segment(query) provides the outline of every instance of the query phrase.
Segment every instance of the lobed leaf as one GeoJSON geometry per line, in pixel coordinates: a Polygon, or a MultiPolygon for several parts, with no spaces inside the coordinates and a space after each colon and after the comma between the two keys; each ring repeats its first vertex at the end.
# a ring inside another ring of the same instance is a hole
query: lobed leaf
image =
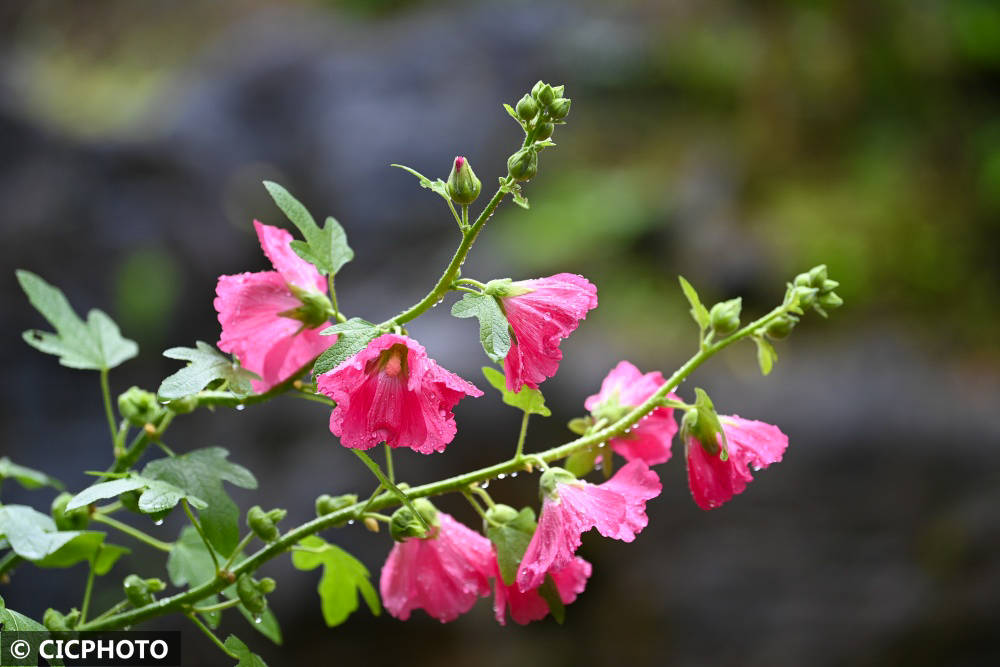
{"type": "Polygon", "coordinates": [[[463,298],[455,303],[450,311],[452,315],[459,318],[465,318],[476,317],[480,324],[480,338],[481,344],[488,357],[493,361],[499,363],[507,356],[511,346],[511,339],[508,321],[495,297],[487,294],[470,294],[466,293],[463,298]]]}
{"type": "Polygon", "coordinates": [[[684,294],[691,306],[691,315],[702,331],[706,330],[710,325],[711,320],[709,312],[702,303],[694,287],[682,276],[678,276],[681,287],[684,294]]]}
{"type": "Polygon", "coordinates": [[[501,392],[503,402],[530,414],[538,414],[546,417],[551,415],[551,411],[545,405],[543,396],[539,390],[524,386],[516,393],[506,389],[505,375],[500,371],[491,367],[483,367],[482,372],[489,383],[495,388],[501,392]]]}
{"type": "Polygon", "coordinates": [[[313,375],[317,376],[332,370],[361,351],[374,339],[380,334],[380,330],[373,325],[358,318],[353,318],[346,322],[326,328],[322,333],[327,334],[338,333],[338,340],[317,358],[312,371],[313,375]]]}
{"type": "Polygon", "coordinates": [[[263,184],[276,204],[303,235],[306,241],[296,240],[291,242],[290,246],[302,259],[314,265],[322,275],[335,275],[342,266],[353,259],[354,253],[348,244],[345,230],[334,217],[327,217],[322,228],[318,226],[314,219],[305,206],[280,185],[266,180],[263,184]]]}
{"type": "Polygon", "coordinates": [[[324,571],[317,588],[321,601],[321,608],[325,622],[330,628],[343,623],[359,606],[358,594],[362,597],[373,614],[377,616],[381,613],[381,605],[377,594],[369,579],[369,573],[363,564],[345,551],[315,536],[309,536],[299,543],[309,551],[293,551],[292,556],[293,566],[301,570],[311,570],[323,565],[324,571]]]}
{"type": "Polygon", "coordinates": [[[506,524],[497,525],[487,524],[486,535],[496,548],[498,566],[504,583],[509,586],[514,585],[518,568],[536,528],[535,512],[529,507],[524,507],[515,518],[506,524]]]}
{"type": "Polygon", "coordinates": [[[189,361],[189,365],[172,374],[162,381],[157,392],[160,397],[169,400],[178,399],[195,394],[214,382],[220,380],[237,396],[242,397],[253,393],[251,380],[261,380],[258,375],[244,368],[212,346],[202,341],[196,341],[196,348],[178,347],[170,348],[163,352],[163,356],[173,359],[189,361]]]}
{"type": "Polygon", "coordinates": [[[238,660],[236,667],[268,667],[259,655],[252,653],[246,645],[234,635],[230,634],[224,642],[224,647],[236,655],[238,660]]]}

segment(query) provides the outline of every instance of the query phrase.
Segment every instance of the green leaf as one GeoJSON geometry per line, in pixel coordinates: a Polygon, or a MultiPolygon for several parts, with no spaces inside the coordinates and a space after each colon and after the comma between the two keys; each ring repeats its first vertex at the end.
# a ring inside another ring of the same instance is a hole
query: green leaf
{"type": "Polygon", "coordinates": [[[27,631],[36,632],[47,632],[47,629],[41,624],[24,615],[6,607],[4,599],[0,596],[0,629],[10,632],[27,631]]]}
{"type": "Polygon", "coordinates": [[[523,196],[520,183],[508,183],[504,178],[500,178],[500,187],[503,192],[511,194],[513,198],[514,203],[524,209],[531,209],[527,198],[523,196]]]}
{"type": "Polygon", "coordinates": [[[16,275],[30,302],[55,329],[56,333],[33,330],[24,331],[23,337],[28,344],[43,352],[59,356],[61,364],[70,368],[93,370],[108,370],[137,355],[138,347],[136,343],[121,336],[119,328],[105,313],[96,309],[89,311],[86,324],[75,312],[62,292],[35,274],[24,270],[17,270],[16,275]]]}
{"type": "Polygon", "coordinates": [[[576,452],[567,458],[563,467],[578,477],[583,477],[593,471],[597,457],[602,452],[596,447],[588,447],[576,452]]]}
{"type": "Polygon", "coordinates": [[[98,559],[104,574],[118,557],[128,551],[121,547],[103,547],[105,533],[94,531],[58,531],[53,520],[47,515],[23,505],[7,505],[0,507],[0,534],[7,539],[14,553],[42,568],[63,568],[96,557],[103,548],[113,549],[102,559],[98,559]]]}
{"type": "Polygon", "coordinates": [[[246,645],[234,635],[230,634],[224,642],[224,647],[236,655],[239,661],[235,667],[268,667],[262,658],[256,654],[252,653],[246,645]]]}
{"type": "Polygon", "coordinates": [[[247,469],[227,460],[228,451],[219,447],[210,447],[196,450],[177,457],[154,460],[146,465],[142,472],[143,477],[165,481],[204,501],[208,506],[199,510],[202,526],[207,538],[218,551],[225,556],[231,554],[239,540],[239,510],[222,487],[224,480],[242,488],[253,489],[257,487],[256,479],[247,469]]]}
{"type": "Polygon", "coordinates": [[[773,365],[777,360],[778,356],[775,349],[771,343],[762,336],[754,336],[753,339],[757,347],[757,358],[760,369],[763,375],[766,376],[771,372],[773,365]]]}
{"type": "Polygon", "coordinates": [[[483,367],[482,372],[489,383],[502,393],[502,399],[504,403],[510,405],[530,414],[538,414],[546,417],[551,415],[551,411],[544,405],[544,398],[539,390],[523,386],[519,392],[515,393],[506,389],[505,377],[503,373],[491,367],[483,367]]]}
{"type": "Polygon", "coordinates": [[[433,181],[411,168],[400,164],[391,164],[390,166],[396,167],[405,170],[418,178],[420,186],[429,189],[443,197],[447,201],[451,201],[450,196],[447,191],[446,183],[439,178],[433,181]]]}
{"type": "MultiPolygon", "coordinates": [[[[347,242],[346,233],[337,220],[332,217],[327,217],[322,228],[317,225],[313,217],[303,205],[282,186],[273,182],[265,181],[264,185],[276,204],[300,231],[305,239],[292,241],[290,246],[301,258],[312,264],[324,275],[335,275],[342,266],[353,259],[354,254],[347,242]]],[[[313,286],[301,286],[309,288],[313,286]]]]}
{"type": "Polygon", "coordinates": [[[503,107],[512,118],[523,128],[525,127],[525,123],[520,118],[517,114],[515,110],[510,104],[504,103],[503,107]]]}
{"type": "Polygon", "coordinates": [[[379,329],[363,320],[353,318],[347,322],[327,328],[322,333],[338,333],[337,341],[320,355],[314,365],[312,373],[317,376],[330,371],[365,348],[375,338],[380,334],[379,329]]]}
{"type": "Polygon", "coordinates": [[[510,586],[514,584],[518,568],[526,550],[535,531],[536,524],[534,511],[529,507],[524,507],[515,518],[506,524],[496,525],[488,524],[486,531],[486,537],[494,544],[497,554],[497,560],[502,579],[506,585],[510,586]]]}
{"type": "Polygon", "coordinates": [[[455,303],[450,311],[452,315],[459,318],[465,318],[476,317],[480,324],[480,339],[483,349],[491,360],[498,363],[504,359],[510,350],[511,342],[509,324],[496,298],[490,295],[482,294],[471,294],[465,293],[463,298],[455,303]]]}
{"type": "Polygon", "coordinates": [[[168,358],[189,361],[189,365],[181,369],[163,380],[157,392],[160,397],[169,400],[182,398],[197,393],[213,382],[220,381],[235,395],[240,397],[252,394],[251,380],[261,379],[258,375],[242,367],[236,362],[221,353],[212,346],[202,341],[196,341],[196,348],[176,347],[167,349],[162,355],[168,358]]]}
{"type": "Polygon", "coordinates": [[[708,329],[711,321],[709,312],[701,302],[697,293],[693,286],[682,276],[678,276],[681,287],[684,294],[691,306],[691,315],[702,331],[708,329]]]}
{"type": "Polygon", "coordinates": [[[10,478],[17,480],[21,486],[27,489],[36,489],[45,486],[49,486],[63,491],[64,486],[60,481],[42,472],[13,463],[7,456],[0,457],[0,481],[10,478]]]}
{"type": "Polygon", "coordinates": [[[102,499],[112,498],[132,490],[145,489],[138,501],[138,506],[141,512],[151,514],[172,508],[183,499],[187,499],[192,506],[201,510],[207,507],[206,502],[180,488],[162,480],[148,479],[138,475],[99,483],[85,489],[72,498],[66,506],[67,510],[77,509],[102,499]]]}
{"type": "Polygon", "coordinates": [[[118,545],[110,544],[103,544],[98,551],[94,561],[94,566],[95,574],[102,576],[106,574],[113,566],[118,559],[125,555],[132,553],[130,549],[118,545]]]}
{"type": "Polygon", "coordinates": [[[565,620],[565,607],[553,578],[551,574],[547,574],[544,583],[537,589],[540,596],[544,599],[548,606],[551,614],[558,624],[562,625],[565,620]]]}
{"type": "Polygon", "coordinates": [[[363,597],[372,613],[377,616],[381,613],[381,603],[369,579],[369,573],[363,564],[345,551],[313,535],[301,540],[300,545],[309,549],[309,551],[294,551],[291,556],[294,567],[301,570],[311,570],[322,565],[325,568],[317,589],[321,600],[321,608],[326,625],[332,627],[342,623],[359,607],[358,592],[363,597]]]}

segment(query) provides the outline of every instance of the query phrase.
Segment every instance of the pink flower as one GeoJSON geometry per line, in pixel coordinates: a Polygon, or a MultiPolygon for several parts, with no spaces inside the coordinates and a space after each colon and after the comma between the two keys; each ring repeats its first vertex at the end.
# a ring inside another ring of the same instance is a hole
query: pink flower
{"type": "Polygon", "coordinates": [[[728,460],[723,461],[718,454],[711,456],[695,438],[688,438],[686,445],[687,467],[690,490],[697,505],[706,510],[718,507],[743,491],[753,478],[748,466],[758,470],[780,461],[788,443],[788,438],[775,426],[763,422],[743,419],[735,416],[720,416],[728,447],[728,460]]]}
{"type": "Polygon", "coordinates": [[[517,585],[522,592],[536,588],[543,583],[546,573],[560,570],[569,564],[581,542],[581,534],[593,528],[606,537],[632,542],[648,521],[645,511],[646,501],[659,495],[662,487],[657,475],[642,460],[634,460],[622,467],[610,480],[598,486],[576,479],[568,472],[559,468],[552,468],[543,475],[541,483],[545,495],[537,528],[524,554],[517,575],[517,585]]]}
{"type": "Polygon", "coordinates": [[[318,390],[337,403],[330,417],[330,431],[341,439],[341,444],[349,448],[368,449],[384,441],[393,447],[407,447],[424,454],[443,451],[456,434],[456,425],[452,409],[465,396],[481,396],[483,392],[469,382],[442,368],[426,355],[425,349],[410,337],[393,334],[385,334],[371,341],[366,348],[318,379],[318,390]]]}
{"type": "MultiPolygon", "coordinates": [[[[593,414],[594,418],[607,417],[610,424],[616,422],[629,410],[643,403],[663,385],[665,380],[659,371],[643,374],[629,361],[621,361],[604,379],[599,393],[587,398],[584,405],[593,414]]],[[[645,417],[627,433],[610,440],[610,447],[628,461],[639,459],[651,465],[667,462],[671,455],[671,442],[678,428],[673,416],[673,409],[668,407],[657,407],[645,417]]],[[[672,392],[668,398],[678,399],[672,392]]]]}
{"type": "Polygon", "coordinates": [[[439,511],[436,515],[440,525],[431,529],[432,535],[425,538],[414,538],[395,544],[381,570],[380,591],[385,608],[396,618],[407,620],[412,610],[422,608],[431,616],[443,622],[451,621],[471,608],[478,597],[488,595],[490,591],[489,580],[493,574],[495,562],[491,544],[485,537],[461,524],[445,513],[439,511]]]}
{"type": "Polygon", "coordinates": [[[293,288],[301,293],[326,293],[326,282],[321,274],[310,264],[296,255],[289,246],[292,237],[287,231],[253,221],[260,244],[276,270],[219,277],[214,304],[222,330],[218,346],[224,352],[234,354],[245,368],[259,375],[262,379],[253,381],[254,392],[264,392],[289,378],[336,341],[336,336],[320,336],[319,331],[326,327],[326,314],[317,313],[310,329],[303,320],[288,315],[303,307],[303,301],[293,292],[293,288]]]}
{"type": "Polygon", "coordinates": [[[561,273],[550,277],[514,282],[508,286],[509,296],[499,295],[504,310],[514,334],[509,351],[504,361],[507,389],[516,392],[524,385],[537,389],[539,384],[556,373],[562,353],[559,347],[560,341],[570,335],[589,311],[598,305],[596,287],[580,275],[561,273]]]}
{"type": "MultiPolygon", "coordinates": [[[[504,583],[498,568],[494,562],[495,594],[494,611],[497,621],[502,625],[506,625],[506,614],[509,607],[511,619],[522,625],[544,618],[549,612],[549,606],[539,593],[537,587],[523,592],[515,585],[508,586],[504,583]]],[[[549,573],[552,577],[563,604],[571,604],[584,589],[592,570],[591,564],[580,557],[574,557],[564,568],[549,573]]]]}

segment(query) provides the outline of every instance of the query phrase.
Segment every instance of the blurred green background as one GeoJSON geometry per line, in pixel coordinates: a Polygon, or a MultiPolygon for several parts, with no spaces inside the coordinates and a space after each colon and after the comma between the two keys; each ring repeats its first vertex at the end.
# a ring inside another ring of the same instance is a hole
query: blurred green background
{"type": "MultiPolygon", "coordinates": [[[[521,134],[499,105],[514,102],[539,78],[566,85],[573,111],[526,189],[531,211],[504,206],[474,250],[464,274],[482,279],[581,272],[598,285],[601,304],[567,343],[560,375],[542,386],[558,414],[532,432],[536,447],[566,438],[564,424],[620,358],[667,373],[689,353],[694,334],[675,277],[684,274],[709,302],[742,295],[746,314],[762,313],[780,299],[786,279],[824,261],[847,304],[828,321],[809,316],[786,344],[774,375],[760,380],[751,347],[729,351],[694,381],[710,389],[721,411],[776,421],[793,437],[790,454],[725,509],[698,513],[687,496],[680,452],[665,468],[665,496],[636,545],[584,544],[596,574],[562,629],[552,622],[498,632],[484,603],[454,624],[357,617],[338,629],[324,630],[309,577],[283,571],[275,604],[289,640],[283,652],[234,624],[273,664],[311,664],[330,655],[381,663],[441,664],[584,663],[783,665],[995,664],[1000,655],[990,637],[1000,605],[998,490],[1000,158],[1000,4],[983,0],[854,2],[570,2],[353,0],[348,2],[23,2],[0,6],[0,264],[5,270],[3,453],[56,474],[78,489],[107,454],[92,380],[25,352],[18,332],[39,323],[17,290],[12,269],[27,267],[63,287],[78,309],[105,307],[142,346],[143,358],[124,367],[114,384],[153,386],[175,367],[157,356],[162,348],[218,337],[211,301],[216,275],[264,268],[249,222],[283,223],[259,181],[280,180],[318,215],[335,214],[358,254],[337,280],[342,308],[376,321],[422,296],[457,243],[446,209],[391,162],[444,178],[453,155],[467,155],[488,190],[521,134]]],[[[303,520],[316,494],[369,484],[335,448],[315,408],[282,404],[283,408],[192,418],[175,450],[220,443],[260,475],[262,490],[245,504],[281,499],[303,520]]],[[[417,482],[503,457],[516,433],[516,417],[495,405],[460,407],[460,436],[444,458],[403,457],[417,482]]],[[[444,365],[476,380],[482,360],[471,326],[436,312],[411,330],[444,365]]],[[[36,612],[77,599],[45,598],[26,569],[0,591],[12,607],[36,612]]],[[[370,535],[327,535],[360,553],[375,573],[389,545],[370,535]]],[[[219,664],[206,641],[187,635],[190,664],[219,664]]],[[[525,484],[510,493],[528,503],[535,491],[525,484]]]]}

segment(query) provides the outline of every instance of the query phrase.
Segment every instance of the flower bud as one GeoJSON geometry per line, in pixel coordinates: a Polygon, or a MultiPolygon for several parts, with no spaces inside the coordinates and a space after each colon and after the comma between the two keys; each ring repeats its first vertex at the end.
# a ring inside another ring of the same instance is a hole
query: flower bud
{"type": "Polygon", "coordinates": [[[156,423],[166,410],[159,403],[155,394],[141,389],[136,386],[133,386],[118,396],[118,409],[123,419],[127,420],[132,426],[141,427],[148,423],[156,423]]]}
{"type": "Polygon", "coordinates": [[[509,158],[507,164],[510,175],[518,181],[523,181],[531,179],[537,174],[538,164],[537,153],[530,147],[519,150],[509,158]]]}
{"type": "Polygon", "coordinates": [[[252,506],[247,513],[247,524],[257,537],[266,542],[274,541],[279,536],[280,532],[275,524],[279,522],[286,516],[287,511],[282,509],[274,509],[268,512],[264,512],[260,506],[252,506]]]}
{"type": "Polygon", "coordinates": [[[820,292],[824,294],[831,292],[837,288],[841,284],[835,280],[828,279],[823,281],[822,285],[820,287],[820,292]]]}
{"type": "Polygon", "coordinates": [[[570,420],[567,424],[568,429],[574,433],[581,436],[586,434],[594,424],[594,420],[590,417],[578,417],[570,420]]]}
{"type": "Polygon", "coordinates": [[[820,288],[827,279],[828,278],[826,265],[818,265],[809,271],[810,282],[811,286],[820,288]]]}
{"type": "Polygon", "coordinates": [[[551,467],[542,474],[539,482],[540,494],[544,500],[545,497],[554,498],[558,495],[556,491],[558,484],[576,483],[578,481],[576,476],[564,469],[559,467],[551,467]]]}
{"type": "Polygon", "coordinates": [[[141,607],[150,604],[154,601],[153,592],[159,592],[165,588],[165,584],[160,579],[144,579],[135,574],[132,574],[127,576],[123,582],[123,588],[126,597],[133,607],[141,607]]]}
{"type": "Polygon", "coordinates": [[[554,124],[550,122],[546,122],[539,125],[535,131],[534,140],[539,141],[550,138],[554,131],[554,124]]]}
{"type": "Polygon", "coordinates": [[[552,104],[556,97],[554,92],[551,86],[544,83],[535,96],[540,104],[547,108],[552,104]]]}
{"type": "Polygon", "coordinates": [[[534,118],[538,112],[538,105],[534,98],[529,94],[525,94],[518,102],[516,106],[516,112],[519,118],[525,121],[528,121],[534,118]]]}
{"type": "Polygon", "coordinates": [[[50,632],[66,632],[71,631],[78,621],[80,614],[78,610],[74,609],[69,613],[65,615],[53,608],[48,608],[43,615],[43,624],[50,632]]]}
{"type": "Polygon", "coordinates": [[[767,327],[766,332],[769,337],[776,339],[782,339],[787,337],[791,332],[798,320],[793,314],[785,314],[772,321],[767,327]]]}
{"type": "Polygon", "coordinates": [[[471,204],[477,199],[481,191],[481,182],[475,175],[471,165],[465,157],[459,156],[454,159],[453,166],[447,180],[446,189],[453,202],[463,205],[471,204]]]}
{"type": "Polygon", "coordinates": [[[712,329],[719,335],[725,336],[737,330],[740,324],[740,316],[742,301],[740,297],[718,303],[713,306],[710,312],[710,317],[712,329]]]}
{"type": "Polygon", "coordinates": [[[560,98],[563,96],[565,89],[565,85],[559,85],[557,86],[552,86],[553,93],[555,94],[556,98],[560,98]]]}
{"type": "Polygon", "coordinates": [[[81,507],[67,512],[65,508],[69,502],[73,498],[73,494],[62,492],[53,501],[51,507],[51,514],[58,529],[63,531],[80,530],[84,529],[89,524],[90,518],[90,513],[88,507],[81,507]]]}
{"type": "MultiPolygon", "coordinates": [[[[427,531],[418,517],[408,507],[402,506],[392,514],[390,525],[390,532],[393,539],[400,542],[416,537],[422,538],[427,536],[427,531]]],[[[412,505],[428,525],[432,527],[439,525],[437,518],[437,511],[431,503],[425,499],[417,499],[412,501],[412,505]]]]}
{"type": "Polygon", "coordinates": [[[843,305],[843,300],[835,292],[830,292],[820,295],[817,301],[819,306],[825,309],[836,309],[843,305]]]}
{"type": "Polygon", "coordinates": [[[237,594],[244,607],[254,616],[258,616],[266,610],[267,604],[265,594],[274,590],[275,584],[274,579],[266,578],[258,582],[249,575],[245,573],[239,576],[236,583],[237,594]]]}
{"type": "Polygon", "coordinates": [[[531,90],[531,95],[537,99],[538,95],[542,88],[546,84],[540,79],[533,87],[531,90]]]}
{"type": "Polygon", "coordinates": [[[518,511],[513,507],[503,504],[497,504],[487,509],[486,514],[487,521],[501,525],[506,524],[514,520],[518,515],[518,511]]]}
{"type": "Polygon", "coordinates": [[[548,106],[548,110],[551,117],[556,120],[560,120],[566,117],[570,111],[571,101],[569,98],[555,98],[552,104],[548,106]]]}
{"type": "Polygon", "coordinates": [[[358,499],[357,494],[345,494],[334,497],[327,494],[323,494],[316,498],[315,505],[317,516],[323,516],[357,503],[358,499]]]}
{"type": "Polygon", "coordinates": [[[172,400],[166,406],[169,410],[178,415],[190,413],[198,407],[198,399],[195,395],[190,396],[178,399],[172,400]]]}

